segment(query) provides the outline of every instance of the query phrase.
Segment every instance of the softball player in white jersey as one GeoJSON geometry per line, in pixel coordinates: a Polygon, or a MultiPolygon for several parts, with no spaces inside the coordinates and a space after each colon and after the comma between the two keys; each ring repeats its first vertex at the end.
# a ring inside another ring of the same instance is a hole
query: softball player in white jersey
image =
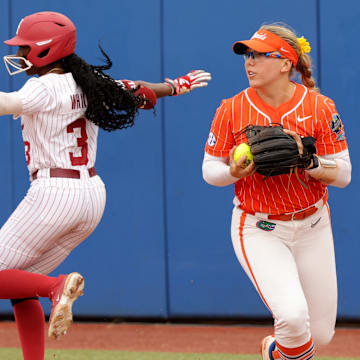
{"type": "Polygon", "coordinates": [[[26,161],[28,166],[31,184],[29,191],[0,231],[0,299],[12,299],[14,311],[25,360],[44,359],[44,315],[37,297],[48,297],[53,301],[48,336],[56,339],[64,335],[72,319],[72,304],[82,294],[84,279],[78,272],[53,278],[46,275],[56,268],[69,254],[78,245],[93,232],[102,217],[106,199],[105,186],[95,169],[98,127],[110,131],[133,126],[138,107],[148,109],[154,106],[158,97],[184,94],[198,87],[206,86],[212,76],[201,70],[195,71],[174,80],[168,79],[163,83],[154,84],[145,82],[115,81],[102,71],[111,67],[111,61],[101,49],[107,61],[106,66],[91,66],[75,54],[76,30],[70,19],[60,13],[42,12],[27,16],[19,24],[16,36],[4,42],[11,46],[19,46],[17,54],[5,56],[5,63],[11,75],[24,71],[29,75],[39,75],[29,79],[20,90],[12,93],[0,93],[0,115],[13,114],[15,118],[21,116],[21,121],[26,161]]]}

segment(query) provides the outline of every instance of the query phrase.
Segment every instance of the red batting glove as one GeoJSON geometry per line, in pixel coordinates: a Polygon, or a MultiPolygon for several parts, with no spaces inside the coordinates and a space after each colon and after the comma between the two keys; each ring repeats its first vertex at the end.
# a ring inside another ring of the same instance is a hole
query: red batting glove
{"type": "Polygon", "coordinates": [[[135,94],[141,98],[143,102],[138,107],[145,110],[149,109],[153,109],[156,105],[157,99],[155,92],[151,89],[141,85],[139,87],[134,81],[128,80],[118,80],[118,82],[122,84],[125,88],[129,90],[129,89],[133,90],[136,89],[135,94]]]}
{"type": "Polygon", "coordinates": [[[117,80],[117,82],[121,84],[126,89],[136,89],[137,87],[136,83],[134,81],[130,80],[125,80],[125,79],[123,80],[117,80]]]}
{"type": "Polygon", "coordinates": [[[171,95],[174,96],[186,94],[196,88],[207,86],[209,81],[211,80],[211,74],[202,70],[194,70],[189,73],[185,76],[179,77],[174,80],[167,78],[165,79],[166,85],[167,83],[171,87],[173,91],[171,95]]]}

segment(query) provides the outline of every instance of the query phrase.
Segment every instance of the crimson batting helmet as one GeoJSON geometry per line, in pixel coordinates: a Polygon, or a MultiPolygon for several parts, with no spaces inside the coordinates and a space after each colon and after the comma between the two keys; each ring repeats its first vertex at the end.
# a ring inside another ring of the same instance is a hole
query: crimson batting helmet
{"type": "Polygon", "coordinates": [[[30,50],[27,56],[27,60],[33,65],[37,67],[41,67],[47,65],[71,54],[74,53],[76,44],[76,28],[70,19],[61,13],[53,12],[40,12],[27,16],[20,21],[17,29],[16,36],[11,39],[4,41],[5,44],[12,46],[29,46],[30,50]]]}

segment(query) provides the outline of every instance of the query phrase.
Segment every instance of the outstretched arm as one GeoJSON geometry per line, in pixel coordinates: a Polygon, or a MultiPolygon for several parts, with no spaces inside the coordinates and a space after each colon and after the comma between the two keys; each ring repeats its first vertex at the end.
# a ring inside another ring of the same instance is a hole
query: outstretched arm
{"type": "Polygon", "coordinates": [[[19,95],[15,92],[8,93],[2,92],[0,92],[0,116],[5,115],[16,114],[20,114],[22,110],[22,104],[19,95]]]}
{"type": "Polygon", "coordinates": [[[155,93],[157,99],[158,98],[159,98],[167,96],[171,96],[172,92],[172,88],[165,83],[152,83],[143,81],[139,80],[141,81],[135,81],[136,84],[147,88],[150,89],[155,93]]]}
{"type": "Polygon", "coordinates": [[[135,81],[127,80],[117,80],[124,85],[126,89],[136,89],[135,94],[143,98],[143,103],[139,108],[146,109],[152,109],[156,104],[157,99],[161,97],[183,95],[197,88],[207,86],[209,81],[211,80],[211,74],[202,70],[194,70],[186,75],[173,79],[166,78],[164,83],[152,83],[140,80],[135,81]]]}
{"type": "Polygon", "coordinates": [[[197,88],[207,86],[209,81],[211,80],[211,74],[202,70],[194,70],[183,76],[179,77],[175,79],[166,78],[164,83],[151,83],[143,81],[135,81],[136,84],[144,86],[151,89],[155,92],[157,99],[166,96],[173,96],[182,95],[187,93],[197,88]]]}

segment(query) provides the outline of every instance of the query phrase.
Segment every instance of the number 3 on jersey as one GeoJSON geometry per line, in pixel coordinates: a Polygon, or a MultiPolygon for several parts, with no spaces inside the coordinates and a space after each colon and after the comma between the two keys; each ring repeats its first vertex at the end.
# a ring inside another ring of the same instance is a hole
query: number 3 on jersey
{"type": "Polygon", "coordinates": [[[69,125],[68,125],[67,129],[67,133],[73,133],[75,128],[80,128],[80,134],[81,136],[77,138],[77,146],[81,148],[81,156],[74,156],[72,151],[69,153],[70,157],[71,163],[73,166],[80,165],[86,165],[88,162],[88,145],[86,141],[87,141],[88,137],[86,131],[86,122],[85,118],[80,118],[75,121],[69,125]]]}
{"type": "MultiPolygon", "coordinates": [[[[28,166],[30,163],[30,143],[28,141],[24,141],[25,152],[26,162],[28,166]]],[[[24,125],[22,123],[21,127],[22,131],[24,129],[24,125]]]]}

